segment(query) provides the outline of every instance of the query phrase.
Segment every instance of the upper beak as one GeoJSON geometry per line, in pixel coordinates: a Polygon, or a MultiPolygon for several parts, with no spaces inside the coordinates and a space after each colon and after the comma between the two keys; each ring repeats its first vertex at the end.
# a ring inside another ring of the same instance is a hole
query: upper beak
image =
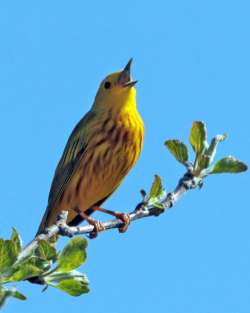
{"type": "Polygon", "coordinates": [[[123,87],[130,87],[134,86],[137,82],[138,81],[133,81],[131,78],[131,66],[133,59],[131,58],[121,73],[117,83],[123,87]]]}

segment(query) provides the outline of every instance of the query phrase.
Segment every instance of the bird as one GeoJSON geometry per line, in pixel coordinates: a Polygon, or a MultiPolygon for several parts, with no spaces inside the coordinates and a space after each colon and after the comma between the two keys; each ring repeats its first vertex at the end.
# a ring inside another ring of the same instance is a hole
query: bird
{"type": "Polygon", "coordinates": [[[98,211],[112,215],[124,222],[119,230],[125,233],[130,222],[129,214],[105,209],[101,206],[116,190],[138,159],[143,146],[144,136],[144,123],[137,109],[135,85],[138,81],[131,79],[131,71],[132,57],[123,69],[107,76],[100,85],[91,108],[73,129],[55,171],[49,194],[47,208],[38,229],[37,235],[46,232],[47,228],[56,223],[58,215],[63,211],[68,211],[67,222],[68,226],[76,226],[85,220],[90,224],[94,226],[92,234],[93,238],[104,229],[103,224],[90,216],[93,212],[98,211]]]}

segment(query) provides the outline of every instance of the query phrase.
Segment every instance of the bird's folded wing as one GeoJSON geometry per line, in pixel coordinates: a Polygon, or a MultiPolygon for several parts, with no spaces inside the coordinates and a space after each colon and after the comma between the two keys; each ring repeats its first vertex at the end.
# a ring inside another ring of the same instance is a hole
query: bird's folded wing
{"type": "Polygon", "coordinates": [[[87,147],[87,139],[88,135],[87,134],[90,126],[90,122],[92,121],[94,117],[92,112],[88,112],[81,121],[77,124],[69,138],[65,148],[62,156],[59,162],[55,172],[51,187],[48,200],[48,206],[53,207],[58,199],[61,195],[75,172],[78,169],[80,161],[84,155],[87,147]]]}
{"type": "Polygon", "coordinates": [[[38,233],[42,231],[52,211],[55,206],[57,201],[63,193],[74,174],[77,170],[79,166],[81,160],[84,156],[88,145],[88,134],[91,122],[94,117],[94,112],[88,112],[81,121],[77,124],[69,138],[61,158],[56,169],[54,176],[49,194],[48,201],[48,205],[40,226],[38,233]]]}

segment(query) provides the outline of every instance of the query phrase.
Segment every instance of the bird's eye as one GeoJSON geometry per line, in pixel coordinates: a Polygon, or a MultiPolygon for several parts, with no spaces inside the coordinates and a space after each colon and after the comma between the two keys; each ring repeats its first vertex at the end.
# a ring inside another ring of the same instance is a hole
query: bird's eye
{"type": "Polygon", "coordinates": [[[105,90],[106,89],[110,89],[111,85],[112,84],[108,81],[106,81],[104,85],[105,90]]]}

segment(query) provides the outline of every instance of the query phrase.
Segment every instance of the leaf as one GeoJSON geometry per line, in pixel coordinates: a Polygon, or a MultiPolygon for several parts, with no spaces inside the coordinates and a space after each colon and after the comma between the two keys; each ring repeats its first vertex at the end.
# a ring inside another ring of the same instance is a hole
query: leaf
{"type": "Polygon", "coordinates": [[[8,279],[9,282],[13,282],[25,280],[29,278],[34,277],[40,275],[43,271],[43,270],[27,262],[25,265],[25,263],[20,265],[20,266],[8,279]]]}
{"type": "Polygon", "coordinates": [[[67,272],[61,272],[53,270],[53,271],[44,276],[44,279],[46,283],[51,285],[56,284],[57,284],[61,281],[67,279],[72,279],[79,278],[84,279],[85,282],[88,283],[88,280],[86,275],[78,271],[74,270],[67,272]]]}
{"type": "Polygon", "coordinates": [[[201,170],[205,169],[209,166],[210,162],[210,157],[208,155],[204,154],[202,155],[198,158],[198,169],[201,170]]]}
{"type": "Polygon", "coordinates": [[[210,172],[210,174],[227,173],[237,173],[246,171],[248,169],[247,165],[240,161],[234,158],[234,157],[229,156],[222,159],[215,164],[210,172]]]}
{"type": "Polygon", "coordinates": [[[0,273],[2,273],[8,269],[9,267],[15,263],[18,254],[16,250],[16,246],[14,242],[10,240],[6,240],[0,239],[0,273]]]}
{"type": "Polygon", "coordinates": [[[88,284],[89,284],[88,280],[85,274],[83,274],[77,271],[74,270],[66,273],[58,272],[54,272],[44,277],[45,282],[50,286],[60,289],[64,291],[73,296],[78,296],[84,293],[89,292],[88,284]]]}
{"type": "Polygon", "coordinates": [[[197,122],[193,122],[190,135],[190,142],[193,148],[193,149],[197,154],[201,154],[205,149],[208,145],[207,140],[207,132],[206,127],[204,123],[200,121],[195,121],[197,122]]]}
{"type": "Polygon", "coordinates": [[[154,181],[151,188],[149,196],[149,198],[153,198],[158,197],[160,196],[163,190],[163,188],[160,176],[156,175],[155,176],[154,181]]]}
{"type": "MultiPolygon", "coordinates": [[[[227,135],[225,134],[221,135],[218,135],[213,138],[208,148],[206,149],[205,150],[203,154],[198,155],[197,162],[198,163],[197,170],[199,171],[206,170],[209,166],[213,161],[215,156],[218,144],[223,141],[227,138],[227,135]]],[[[206,172],[208,171],[204,171],[206,172]]]]}
{"type": "Polygon", "coordinates": [[[29,264],[33,265],[38,268],[42,271],[44,272],[48,270],[51,266],[51,261],[45,260],[41,258],[33,256],[31,258],[30,256],[28,263],[29,261],[29,264]]]}
{"type": "Polygon", "coordinates": [[[166,196],[166,192],[162,185],[161,178],[157,175],[155,175],[155,178],[151,188],[149,196],[147,201],[148,205],[152,205],[159,208],[160,209],[164,209],[164,207],[160,202],[162,198],[166,196]]]}
{"type": "Polygon", "coordinates": [[[206,152],[206,154],[210,156],[210,158],[215,155],[216,151],[216,149],[219,143],[224,141],[225,139],[226,141],[227,135],[228,134],[224,134],[222,135],[218,135],[213,138],[206,152]]]}
{"type": "Polygon", "coordinates": [[[0,290],[0,307],[1,309],[4,305],[8,297],[10,296],[8,290],[4,288],[1,287],[0,290]]]}
{"type": "Polygon", "coordinates": [[[89,293],[89,289],[88,285],[79,279],[66,279],[62,281],[57,285],[55,287],[67,293],[72,296],[79,296],[85,293],[89,293]]]}
{"type": "Polygon", "coordinates": [[[57,271],[64,272],[68,272],[78,267],[85,262],[86,258],[86,254],[87,240],[81,237],[76,237],[72,239],[71,239],[64,249],[63,250],[61,254],[59,255],[57,263],[57,271]]]}
{"type": "Polygon", "coordinates": [[[44,240],[40,240],[39,243],[38,247],[36,250],[35,255],[39,257],[41,259],[49,261],[55,261],[57,257],[56,249],[50,244],[46,241],[44,240]]]}
{"type": "Polygon", "coordinates": [[[205,153],[209,158],[209,165],[213,162],[216,152],[218,144],[223,141],[227,138],[227,135],[225,134],[221,135],[218,135],[216,136],[212,139],[210,144],[205,153]]]}
{"type": "Polygon", "coordinates": [[[12,295],[14,298],[21,300],[26,300],[27,299],[25,295],[24,295],[18,291],[14,291],[12,295]]]}
{"type": "Polygon", "coordinates": [[[45,260],[41,258],[34,255],[33,255],[26,259],[12,268],[12,270],[10,273],[9,277],[12,277],[12,275],[21,269],[28,264],[30,266],[32,266],[41,272],[38,274],[44,273],[49,270],[52,264],[52,262],[48,260],[45,260]]]}
{"type": "Polygon", "coordinates": [[[0,286],[0,308],[2,308],[6,302],[7,299],[11,297],[13,297],[20,300],[26,300],[26,297],[21,293],[17,291],[15,287],[11,288],[12,289],[7,289],[0,286]]]}
{"type": "Polygon", "coordinates": [[[12,234],[10,240],[14,243],[16,251],[17,256],[20,252],[22,248],[22,243],[21,238],[16,229],[13,226],[12,230],[12,234]]]}
{"type": "Polygon", "coordinates": [[[188,150],[186,145],[180,141],[178,140],[167,140],[165,143],[165,145],[175,158],[178,161],[183,164],[185,164],[188,160],[188,150]]]}

